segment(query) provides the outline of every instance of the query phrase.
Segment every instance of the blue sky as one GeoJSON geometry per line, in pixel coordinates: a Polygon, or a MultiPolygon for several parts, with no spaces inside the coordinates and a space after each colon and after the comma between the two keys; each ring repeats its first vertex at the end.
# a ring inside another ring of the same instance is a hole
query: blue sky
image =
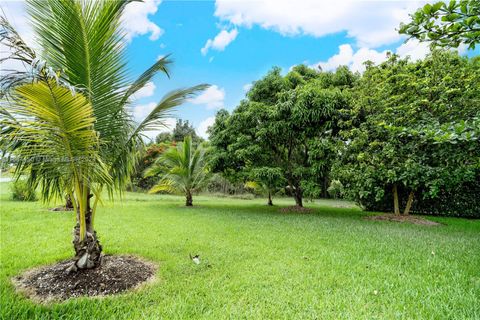
{"type": "MultiPolygon", "coordinates": [[[[355,71],[362,71],[362,61],[371,60],[378,63],[385,59],[385,51],[389,50],[404,56],[409,55],[414,59],[423,57],[428,51],[427,46],[413,41],[405,43],[395,30],[401,21],[406,21],[408,14],[425,3],[420,1],[368,1],[342,0],[332,1],[298,0],[294,1],[278,0],[236,1],[228,0],[206,1],[170,1],[148,0],[143,3],[134,3],[129,5],[123,22],[129,41],[127,49],[129,66],[133,77],[137,76],[163,55],[170,54],[175,61],[170,79],[160,76],[139,93],[135,101],[134,114],[138,119],[145,115],[163,95],[171,89],[209,82],[212,87],[192,101],[178,108],[174,116],[190,121],[196,128],[199,134],[205,137],[206,128],[212,123],[216,112],[220,108],[233,109],[244,96],[249,84],[263,75],[275,65],[286,71],[295,64],[304,63],[316,68],[319,64],[323,70],[333,70],[339,65],[348,65],[355,71]]],[[[1,5],[7,16],[28,42],[32,37],[21,1],[8,1],[1,5]]],[[[462,47],[461,53],[475,54],[479,52],[468,52],[462,47]]],[[[168,123],[173,124],[175,119],[169,119],[168,123]]]]}

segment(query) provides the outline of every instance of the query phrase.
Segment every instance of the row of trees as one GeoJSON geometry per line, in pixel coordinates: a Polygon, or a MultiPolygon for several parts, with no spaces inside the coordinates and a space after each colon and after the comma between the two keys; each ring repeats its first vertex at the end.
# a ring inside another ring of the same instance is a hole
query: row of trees
{"type": "Polygon", "coordinates": [[[343,66],[332,72],[318,72],[303,66],[296,66],[284,76],[277,67],[254,83],[247,96],[231,114],[224,110],[219,111],[214,124],[210,129],[210,140],[213,149],[211,163],[212,169],[233,180],[255,180],[271,189],[282,186],[283,178],[298,206],[302,206],[304,197],[317,197],[325,194],[331,182],[338,179],[341,183],[346,197],[355,200],[367,208],[382,208],[399,214],[403,203],[403,213],[408,214],[415,200],[433,199],[450,190],[478,181],[480,173],[480,57],[469,58],[447,51],[435,51],[424,60],[415,62],[391,54],[387,61],[377,66],[367,63],[364,74],[353,73],[343,66]]]}

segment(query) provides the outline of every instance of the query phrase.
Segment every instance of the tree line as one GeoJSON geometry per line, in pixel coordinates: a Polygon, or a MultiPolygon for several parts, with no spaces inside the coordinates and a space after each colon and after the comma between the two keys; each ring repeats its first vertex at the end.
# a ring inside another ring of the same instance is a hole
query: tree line
{"type": "Polygon", "coordinates": [[[211,148],[211,170],[222,173],[228,180],[257,181],[271,190],[284,186],[293,197],[297,206],[303,206],[304,197],[328,196],[327,190],[334,192],[340,188],[344,197],[355,201],[367,209],[392,211],[398,214],[408,214],[413,208],[424,213],[442,214],[440,208],[432,207],[426,212],[422,204],[441,198],[450,197],[447,213],[457,215],[474,215],[479,203],[473,193],[480,181],[480,57],[462,57],[452,51],[435,50],[422,61],[411,61],[390,53],[386,62],[377,65],[367,62],[364,74],[351,72],[347,67],[339,67],[335,72],[326,72],[299,65],[283,76],[279,68],[274,68],[262,78],[254,82],[245,99],[230,113],[223,109],[218,112],[213,126],[209,129],[211,148]],[[471,197],[462,197],[462,203],[457,203],[455,195],[468,193],[471,197]]]}

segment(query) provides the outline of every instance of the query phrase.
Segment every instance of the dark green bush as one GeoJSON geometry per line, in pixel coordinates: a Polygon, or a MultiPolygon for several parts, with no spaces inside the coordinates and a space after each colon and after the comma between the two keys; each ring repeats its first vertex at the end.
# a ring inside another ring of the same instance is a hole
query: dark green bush
{"type": "MultiPolygon", "coordinates": [[[[431,198],[423,199],[421,192],[416,192],[411,212],[413,214],[447,216],[452,216],[470,218],[480,218],[480,175],[476,181],[467,182],[454,188],[440,190],[435,198],[431,198]]],[[[390,190],[385,190],[385,196],[377,202],[373,197],[359,201],[360,205],[366,210],[370,211],[393,212],[393,197],[390,190]]],[[[400,205],[401,209],[405,207],[408,194],[406,190],[399,188],[400,205]]]]}
{"type": "Polygon", "coordinates": [[[11,183],[12,198],[13,200],[22,201],[36,201],[37,197],[35,191],[28,184],[26,180],[19,179],[11,183]]]}

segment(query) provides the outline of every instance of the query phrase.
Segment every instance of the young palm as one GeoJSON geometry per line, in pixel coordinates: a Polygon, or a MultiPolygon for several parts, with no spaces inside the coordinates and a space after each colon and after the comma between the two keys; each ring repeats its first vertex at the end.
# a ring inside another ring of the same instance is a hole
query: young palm
{"type": "Polygon", "coordinates": [[[102,249],[98,241],[94,227],[96,209],[104,188],[111,197],[114,192],[123,190],[136,161],[139,148],[143,145],[142,132],[161,128],[169,112],[197,92],[207,87],[203,85],[167,93],[147,117],[139,123],[134,122],[129,111],[132,96],[161,71],[168,76],[168,68],[171,62],[167,57],[156,62],[135,81],[130,82],[124,60],[125,50],[124,34],[120,26],[120,20],[125,7],[132,0],[108,1],[80,0],[27,0],[27,8],[36,34],[37,44],[43,50],[40,56],[25,44],[5,18],[0,19],[0,41],[11,48],[12,54],[2,60],[10,59],[19,61],[28,67],[24,72],[3,70],[0,82],[1,93],[0,120],[0,146],[3,152],[15,157],[17,164],[16,175],[27,173],[32,187],[40,187],[42,199],[49,200],[69,194],[77,214],[77,223],[74,229],[75,262],[71,269],[96,267],[100,262],[102,249]]]}
{"type": "Polygon", "coordinates": [[[155,176],[160,174],[164,174],[159,183],[152,188],[149,192],[154,193],[162,191],[167,192],[181,192],[185,194],[186,200],[186,206],[192,206],[193,202],[192,193],[201,189],[208,180],[209,175],[206,168],[205,155],[205,149],[200,146],[194,148],[192,145],[192,140],[191,136],[185,136],[183,143],[171,147],[160,156],[153,166],[146,170],[145,176],[155,176]]]}

